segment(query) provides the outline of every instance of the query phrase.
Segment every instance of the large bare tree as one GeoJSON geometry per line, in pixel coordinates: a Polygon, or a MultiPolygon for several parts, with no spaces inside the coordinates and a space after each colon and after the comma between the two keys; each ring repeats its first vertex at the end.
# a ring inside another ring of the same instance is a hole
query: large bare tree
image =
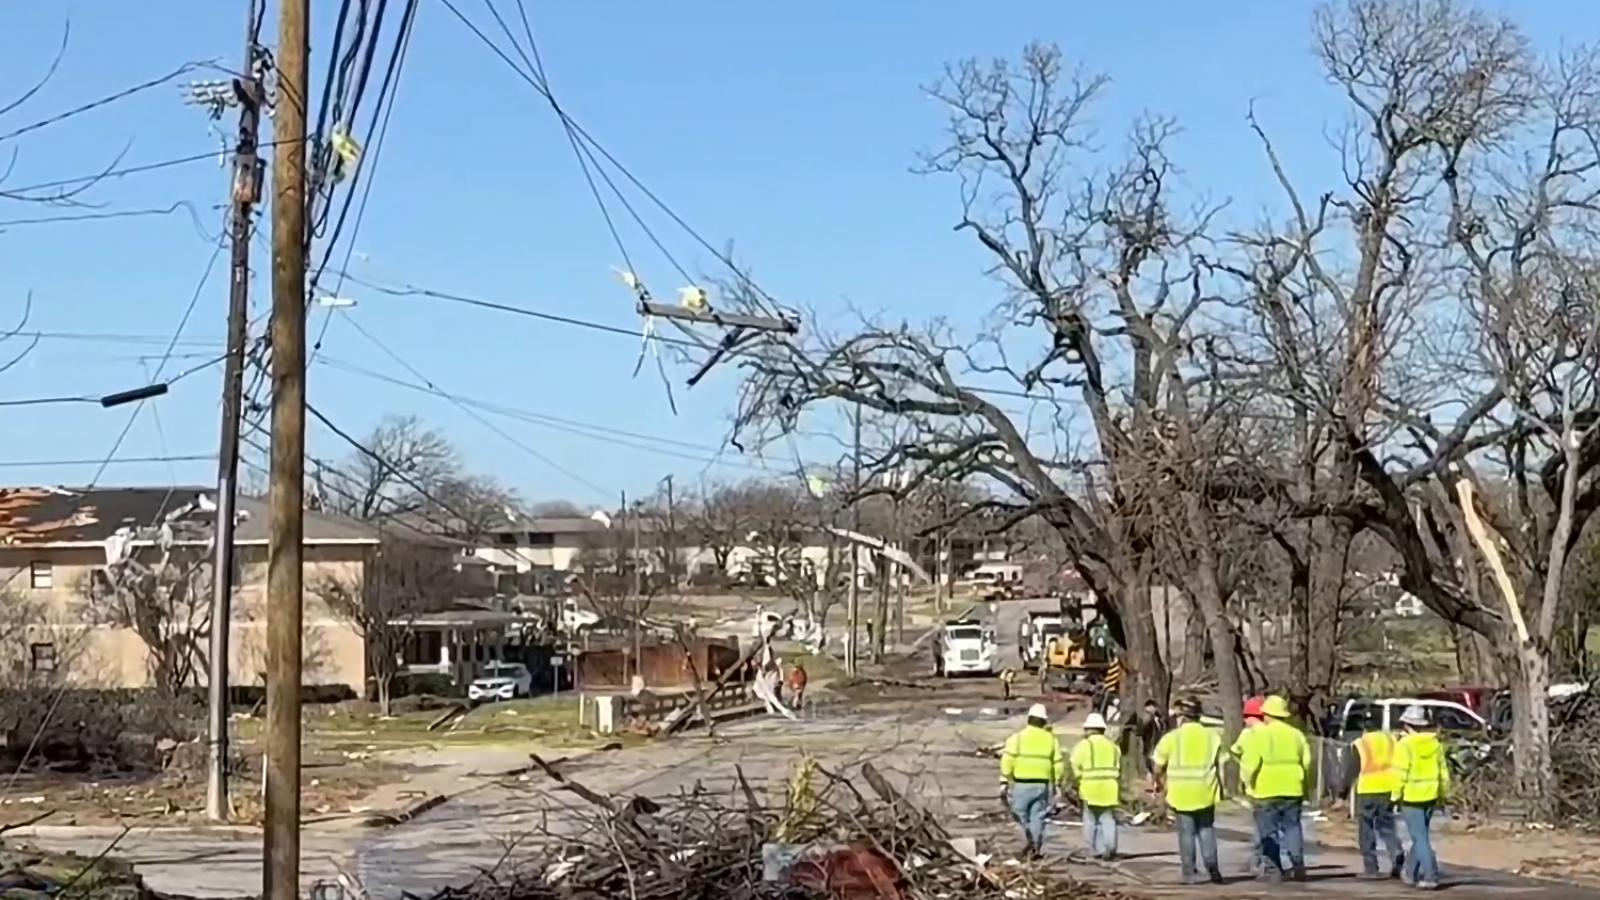
{"type": "MultiPolygon", "coordinates": [[[[1213,478],[1227,478],[1234,454],[1221,420],[1235,404],[1194,353],[1208,320],[1201,312],[1219,301],[1205,284],[1204,232],[1215,210],[1175,199],[1176,172],[1166,149],[1176,127],[1165,119],[1143,118],[1130,128],[1123,152],[1107,161],[1089,150],[1087,114],[1107,81],[1068,68],[1056,47],[1029,46],[1019,63],[969,61],[953,66],[929,92],[949,114],[948,140],[925,158],[924,170],[956,180],[962,203],[955,225],[989,255],[999,298],[980,314],[988,326],[964,339],[943,322],[920,326],[871,322],[841,336],[813,330],[805,342],[770,342],[752,354],[738,423],[747,430],[793,430],[802,415],[839,400],[904,420],[912,426],[894,446],[873,448],[874,470],[915,472],[902,489],[912,492],[929,480],[979,481],[997,488],[994,497],[963,512],[1004,512],[1011,523],[1037,516],[1056,528],[1068,555],[1089,582],[1126,647],[1135,696],[1163,699],[1170,685],[1150,609],[1159,515],[1184,533],[1183,584],[1196,596],[1220,659],[1234,658],[1235,631],[1226,614],[1229,584],[1210,518],[1213,478]]],[[[1219,670],[1223,702],[1237,720],[1240,684],[1231,666],[1219,670]]]]}
{"type": "Polygon", "coordinates": [[[1496,648],[1513,685],[1517,781],[1523,795],[1539,803],[1551,787],[1546,698],[1552,634],[1561,612],[1567,556],[1599,500],[1595,318],[1600,177],[1600,70],[1588,49],[1541,61],[1513,22],[1446,0],[1356,0],[1321,10],[1314,24],[1319,61],[1352,110],[1343,141],[1345,185],[1313,196],[1301,191],[1260,127],[1269,162],[1293,212],[1289,223],[1239,237],[1248,263],[1240,270],[1277,383],[1307,447],[1324,445],[1299,459],[1320,467],[1319,477],[1296,480],[1296,504],[1347,532],[1370,527],[1392,545],[1402,563],[1401,585],[1454,626],[1480,635],[1496,648]]]}

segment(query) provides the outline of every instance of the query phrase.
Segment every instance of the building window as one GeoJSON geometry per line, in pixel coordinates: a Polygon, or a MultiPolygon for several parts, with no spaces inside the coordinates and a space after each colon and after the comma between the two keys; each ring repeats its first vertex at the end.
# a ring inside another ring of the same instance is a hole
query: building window
{"type": "Polygon", "coordinates": [[[53,588],[53,564],[48,561],[35,561],[30,564],[30,581],[32,589],[41,590],[49,590],[53,588]]]}
{"type": "Polygon", "coordinates": [[[556,542],[556,535],[551,532],[529,532],[527,538],[528,546],[537,547],[545,547],[554,546],[556,542]]]}
{"type": "Polygon", "coordinates": [[[38,673],[49,673],[56,671],[56,649],[53,643],[31,643],[30,648],[30,655],[31,671],[38,673]]]}

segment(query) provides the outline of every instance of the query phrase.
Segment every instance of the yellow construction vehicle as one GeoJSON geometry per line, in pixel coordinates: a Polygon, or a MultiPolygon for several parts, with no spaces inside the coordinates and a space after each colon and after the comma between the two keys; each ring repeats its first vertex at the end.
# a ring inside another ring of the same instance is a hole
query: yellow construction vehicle
{"type": "Polygon", "coordinates": [[[1040,667],[1040,678],[1043,689],[1048,690],[1094,694],[1106,683],[1111,672],[1120,672],[1115,644],[1106,635],[1096,633],[1096,629],[1085,628],[1075,623],[1069,623],[1065,630],[1048,638],[1040,667]]]}

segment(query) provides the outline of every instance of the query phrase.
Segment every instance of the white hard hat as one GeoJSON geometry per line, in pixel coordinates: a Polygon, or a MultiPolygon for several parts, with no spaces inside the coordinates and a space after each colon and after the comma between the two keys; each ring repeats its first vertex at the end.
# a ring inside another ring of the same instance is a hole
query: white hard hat
{"type": "Polygon", "coordinates": [[[1406,708],[1399,721],[1403,724],[1417,726],[1427,726],[1429,723],[1429,718],[1425,709],[1419,705],[1411,705],[1406,708]]]}
{"type": "Polygon", "coordinates": [[[1035,703],[1027,710],[1027,717],[1031,719],[1035,718],[1044,720],[1048,720],[1048,715],[1045,705],[1041,703],[1035,703]]]}
{"type": "Polygon", "coordinates": [[[1084,730],[1106,730],[1107,724],[1103,716],[1099,713],[1095,712],[1091,712],[1086,717],[1083,724],[1084,730]]]}

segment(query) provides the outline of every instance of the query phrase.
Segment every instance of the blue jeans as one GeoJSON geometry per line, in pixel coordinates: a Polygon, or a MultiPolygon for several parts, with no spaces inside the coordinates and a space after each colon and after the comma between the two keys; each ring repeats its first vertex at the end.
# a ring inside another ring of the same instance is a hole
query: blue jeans
{"type": "Polygon", "coordinates": [[[1116,855],[1118,844],[1118,828],[1115,807],[1091,807],[1085,804],[1082,815],[1084,844],[1097,858],[1110,859],[1116,855]]]}
{"type": "Polygon", "coordinates": [[[1387,794],[1357,795],[1358,833],[1358,842],[1365,872],[1371,876],[1386,872],[1392,876],[1399,874],[1403,857],[1401,845],[1396,830],[1393,804],[1387,794]],[[1388,870],[1380,869],[1377,846],[1381,839],[1389,860],[1388,870]]]}
{"type": "Polygon", "coordinates": [[[1024,828],[1030,848],[1037,850],[1042,849],[1046,819],[1050,805],[1050,785],[1042,783],[1013,783],[1011,787],[1011,808],[1018,821],[1024,828]]]}
{"type": "Polygon", "coordinates": [[[1220,873],[1214,823],[1215,807],[1208,807],[1201,810],[1189,812],[1174,811],[1177,827],[1180,857],[1183,875],[1186,880],[1197,876],[1196,859],[1196,847],[1209,875],[1215,876],[1220,873]]]}
{"type": "Polygon", "coordinates": [[[1403,871],[1409,881],[1437,883],[1440,877],[1437,861],[1431,846],[1430,828],[1436,804],[1404,804],[1399,807],[1411,844],[1405,859],[1403,871]]]}
{"type": "Polygon", "coordinates": [[[1289,868],[1296,872],[1302,872],[1305,866],[1301,820],[1302,800],[1287,798],[1265,798],[1258,801],[1255,811],[1264,875],[1281,874],[1287,861],[1289,868]]]}

